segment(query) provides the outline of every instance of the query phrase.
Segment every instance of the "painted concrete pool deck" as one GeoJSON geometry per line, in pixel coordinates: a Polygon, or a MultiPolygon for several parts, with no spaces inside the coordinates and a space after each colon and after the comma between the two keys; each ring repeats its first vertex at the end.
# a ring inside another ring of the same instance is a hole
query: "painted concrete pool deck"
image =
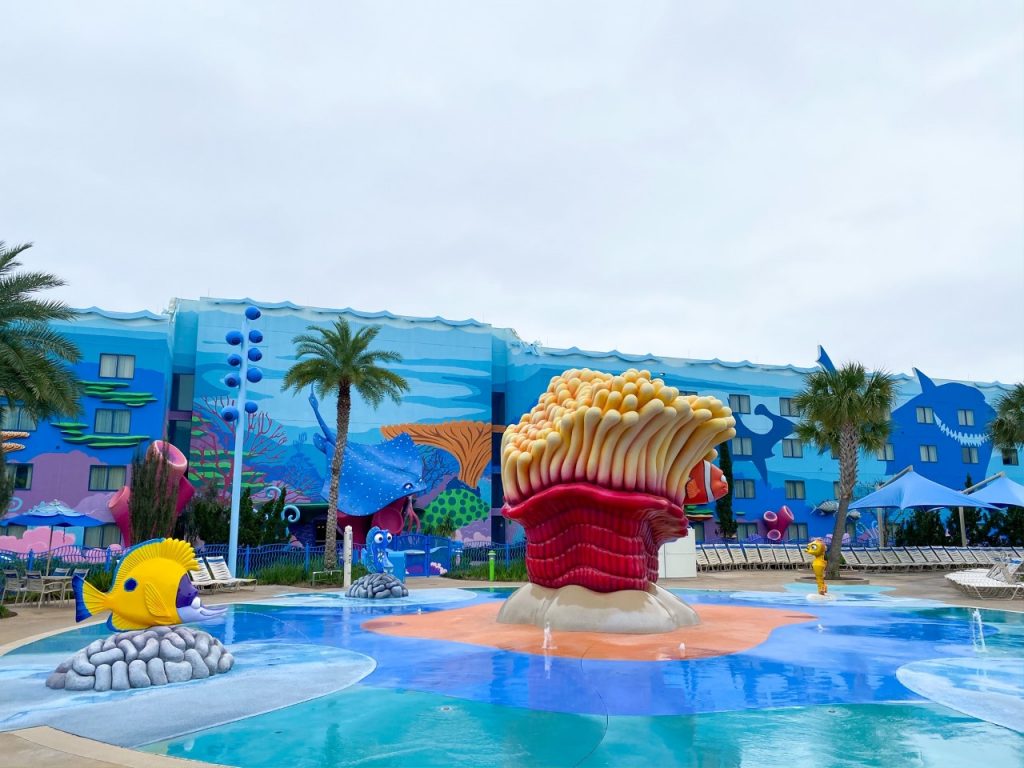
{"type": "MultiPolygon", "coordinates": [[[[13,768],[44,768],[73,765],[79,768],[126,766],[165,768],[210,765],[192,761],[142,753],[74,736],[46,726],[0,733],[0,752],[4,757],[4,765],[13,768]]],[[[871,574],[871,585],[891,587],[893,596],[935,600],[954,605],[1017,611],[1024,609],[1024,601],[971,599],[957,591],[944,579],[944,572],[871,574]]],[[[0,656],[26,643],[76,626],[73,607],[65,602],[61,605],[33,606],[15,606],[18,616],[0,621],[0,656]]],[[[667,588],[739,591],[745,590],[782,591],[802,574],[792,571],[723,571],[703,574],[694,579],[670,579],[659,582],[667,588]]],[[[269,599],[284,593],[332,591],[319,587],[314,590],[305,586],[258,586],[255,592],[249,591],[211,595],[206,600],[209,604],[247,602],[255,599],[269,599]]],[[[506,583],[493,585],[487,582],[470,582],[434,577],[408,580],[410,589],[463,587],[518,586],[506,583]]]]}

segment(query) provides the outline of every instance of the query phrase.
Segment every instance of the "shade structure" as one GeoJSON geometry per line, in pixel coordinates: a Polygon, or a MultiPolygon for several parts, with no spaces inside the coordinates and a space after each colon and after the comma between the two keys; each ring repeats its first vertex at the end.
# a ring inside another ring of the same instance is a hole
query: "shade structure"
{"type": "MultiPolygon", "coordinates": [[[[57,527],[81,527],[85,528],[105,525],[104,521],[74,511],[61,502],[57,500],[38,504],[26,513],[2,520],[4,525],[21,525],[29,527],[50,527],[50,541],[52,544],[52,528],[57,527]]],[[[48,543],[47,552],[52,548],[48,543]]],[[[50,565],[47,561],[47,571],[50,565]]]]}
{"type": "Polygon", "coordinates": [[[1017,506],[1024,507],[1024,486],[1004,476],[998,478],[980,489],[967,495],[972,499],[978,500],[996,506],[1017,506]]]}
{"type": "Polygon", "coordinates": [[[987,503],[975,495],[967,495],[927,479],[913,471],[909,471],[886,486],[850,504],[849,509],[861,509],[892,508],[899,509],[945,507],[969,507],[994,508],[992,504],[987,503]]]}

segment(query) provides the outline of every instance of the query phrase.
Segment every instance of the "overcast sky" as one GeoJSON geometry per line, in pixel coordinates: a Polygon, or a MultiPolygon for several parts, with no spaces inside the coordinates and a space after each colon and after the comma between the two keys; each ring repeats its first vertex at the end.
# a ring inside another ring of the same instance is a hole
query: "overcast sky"
{"type": "Polygon", "coordinates": [[[59,296],[75,306],[161,311],[172,297],[220,296],[485,321],[553,346],[811,366],[819,342],[833,356],[903,373],[915,365],[934,377],[1011,382],[1024,377],[1024,4],[1012,0],[845,2],[418,2],[35,2],[0,0],[0,240],[36,243],[26,262],[68,279],[59,296]]]}

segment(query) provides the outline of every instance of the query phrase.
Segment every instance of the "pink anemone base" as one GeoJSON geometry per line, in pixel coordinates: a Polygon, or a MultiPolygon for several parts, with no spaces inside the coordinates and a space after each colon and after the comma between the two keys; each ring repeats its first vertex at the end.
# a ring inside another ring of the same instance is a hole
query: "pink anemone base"
{"type": "Polygon", "coordinates": [[[526,564],[531,583],[550,588],[577,585],[598,592],[611,592],[621,590],[645,590],[658,578],[658,551],[665,542],[684,537],[687,533],[688,521],[682,508],[662,497],[645,493],[615,491],[585,483],[569,483],[551,487],[514,506],[505,505],[503,516],[524,526],[527,541],[526,564]]]}

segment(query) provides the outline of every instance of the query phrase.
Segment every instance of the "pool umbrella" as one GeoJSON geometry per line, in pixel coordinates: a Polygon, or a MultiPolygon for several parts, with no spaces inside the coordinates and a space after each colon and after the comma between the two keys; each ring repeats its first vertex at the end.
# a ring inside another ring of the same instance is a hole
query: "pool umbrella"
{"type": "Polygon", "coordinates": [[[36,527],[49,526],[50,534],[47,551],[47,572],[51,561],[49,554],[52,543],[52,533],[54,527],[81,527],[85,528],[105,525],[104,521],[74,511],[61,502],[57,500],[38,504],[26,513],[3,520],[4,524],[10,524],[36,527]]]}
{"type": "Polygon", "coordinates": [[[919,475],[911,469],[878,490],[850,504],[849,509],[895,508],[899,509],[944,507],[955,508],[960,506],[969,507],[993,508],[992,504],[986,502],[977,495],[969,495],[953,490],[919,475]]]}
{"type": "Polygon", "coordinates": [[[1024,486],[1002,475],[977,490],[969,493],[969,497],[996,506],[1015,506],[1024,507],[1024,486]]]}
{"type": "MultiPolygon", "coordinates": [[[[993,508],[990,504],[932,481],[914,472],[912,467],[908,467],[879,489],[850,504],[849,509],[881,509],[892,508],[899,509],[947,507],[952,508],[972,507],[993,508]]],[[[884,521],[880,520],[880,530],[884,525],[884,521]]],[[[961,514],[961,532],[964,528],[961,514]]]]}

